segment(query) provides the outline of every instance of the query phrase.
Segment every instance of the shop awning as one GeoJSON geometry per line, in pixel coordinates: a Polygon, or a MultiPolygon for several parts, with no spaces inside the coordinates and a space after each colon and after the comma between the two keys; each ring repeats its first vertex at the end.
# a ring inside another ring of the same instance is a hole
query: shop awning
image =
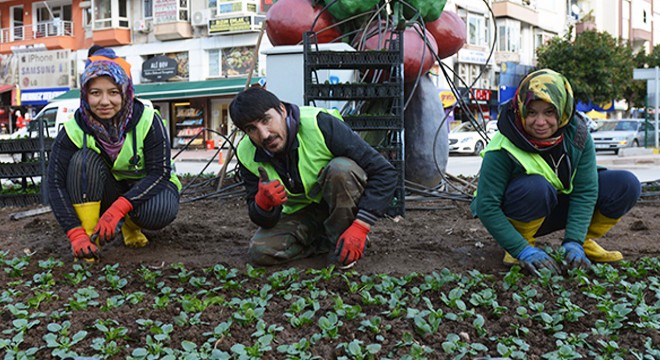
{"type": "Polygon", "coordinates": [[[0,85],[0,94],[10,91],[16,87],[13,85],[0,85]]]}
{"type": "MultiPolygon", "coordinates": [[[[201,81],[156,83],[140,84],[135,85],[135,95],[141,98],[151,100],[167,100],[214,96],[236,94],[244,89],[246,82],[246,78],[230,78],[228,79],[222,79],[201,81]]],[[[73,89],[51,100],[52,101],[80,98],[80,89],[73,89]]],[[[261,78],[251,78],[251,84],[257,83],[261,78]]]]}

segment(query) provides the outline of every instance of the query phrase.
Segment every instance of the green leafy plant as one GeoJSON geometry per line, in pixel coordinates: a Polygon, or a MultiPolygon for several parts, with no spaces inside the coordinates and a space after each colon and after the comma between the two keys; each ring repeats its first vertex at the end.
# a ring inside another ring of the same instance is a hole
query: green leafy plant
{"type": "Polygon", "coordinates": [[[51,354],[53,356],[61,358],[68,357],[74,357],[79,355],[73,350],[75,346],[87,336],[87,331],[81,330],[72,335],[70,332],[71,325],[70,321],[65,321],[60,324],[58,323],[51,323],[47,325],[47,329],[49,332],[43,336],[45,342],[47,347],[52,349],[51,354]]]}

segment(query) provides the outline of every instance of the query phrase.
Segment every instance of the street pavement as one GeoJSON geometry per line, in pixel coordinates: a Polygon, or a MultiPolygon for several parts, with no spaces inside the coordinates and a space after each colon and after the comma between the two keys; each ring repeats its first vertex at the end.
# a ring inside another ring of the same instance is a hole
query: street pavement
{"type": "MultiPolygon", "coordinates": [[[[660,180],[660,153],[651,149],[626,149],[618,155],[609,152],[605,153],[597,152],[597,161],[598,165],[613,169],[624,169],[634,172],[641,182],[648,182],[660,180]]],[[[177,149],[172,149],[172,157],[176,156],[175,165],[177,174],[197,174],[208,164],[205,173],[216,173],[220,170],[221,166],[216,155],[218,149],[212,150],[201,149],[193,150],[186,150],[179,153],[177,149]]],[[[481,156],[453,156],[448,157],[447,173],[456,176],[473,176],[477,174],[480,168],[481,162],[481,156]]],[[[234,168],[236,161],[234,157],[230,162],[229,169],[234,168]]],[[[223,162],[227,160],[227,150],[223,150],[223,162]]]]}
{"type": "MultiPolygon", "coordinates": [[[[660,180],[660,152],[648,149],[628,149],[632,151],[615,155],[611,153],[597,153],[597,161],[598,165],[613,169],[625,169],[633,172],[641,182],[651,182],[660,180]]],[[[176,174],[198,174],[202,171],[207,174],[217,174],[228,159],[227,150],[223,150],[221,161],[218,157],[218,150],[197,149],[181,151],[177,149],[172,149],[176,174]]],[[[481,156],[452,156],[448,158],[446,173],[456,176],[475,176],[481,167],[481,156]]],[[[9,154],[0,154],[0,162],[14,162],[9,154]]],[[[236,160],[233,156],[227,168],[232,170],[236,165],[236,160]]]]}

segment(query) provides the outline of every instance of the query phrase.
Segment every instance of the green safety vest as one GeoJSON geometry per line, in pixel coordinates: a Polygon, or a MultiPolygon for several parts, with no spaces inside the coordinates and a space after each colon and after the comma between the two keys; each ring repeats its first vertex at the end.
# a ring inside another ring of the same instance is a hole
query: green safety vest
{"type": "MultiPolygon", "coordinates": [[[[313,107],[303,106],[300,110],[300,126],[296,135],[299,143],[298,154],[299,158],[297,166],[304,188],[304,193],[293,193],[285,186],[288,198],[287,202],[283,206],[282,212],[286,214],[292,214],[313,203],[319,203],[322,198],[322,193],[316,190],[313,195],[309,193],[317,183],[317,177],[320,172],[334,156],[327,147],[322,133],[318,126],[316,117],[319,112],[325,112],[342,119],[338,111],[313,107]]],[[[270,180],[279,180],[283,184],[287,184],[281,178],[270,162],[256,162],[254,158],[256,153],[256,147],[248,137],[244,137],[237,147],[237,156],[243,166],[259,178],[258,167],[262,167],[266,170],[270,180]]]]}
{"type": "MultiPolygon", "coordinates": [[[[144,178],[146,175],[144,160],[144,156],[138,156],[137,163],[132,162],[131,160],[135,154],[142,154],[144,147],[144,140],[152,124],[154,116],[154,109],[145,106],[141,117],[133,131],[127,132],[125,140],[116,159],[112,165],[111,172],[116,180],[120,181],[128,179],[137,180],[144,178]],[[133,146],[134,141],[137,147],[137,151],[134,151],[133,146]]],[[[97,153],[101,154],[101,149],[99,148],[93,135],[84,133],[74,118],[64,122],[64,127],[68,136],[77,147],[82,149],[84,145],[84,139],[86,136],[86,146],[97,153]]],[[[182,185],[176,174],[172,170],[170,180],[181,191],[182,185]]]]}
{"type": "Polygon", "coordinates": [[[483,158],[486,152],[503,149],[510,153],[521,165],[524,168],[527,175],[541,175],[553,185],[557,191],[566,194],[570,194],[573,189],[573,173],[568,189],[565,188],[557,175],[545,160],[538,154],[521,150],[506,137],[498,131],[493,137],[490,142],[481,154],[483,158]]]}

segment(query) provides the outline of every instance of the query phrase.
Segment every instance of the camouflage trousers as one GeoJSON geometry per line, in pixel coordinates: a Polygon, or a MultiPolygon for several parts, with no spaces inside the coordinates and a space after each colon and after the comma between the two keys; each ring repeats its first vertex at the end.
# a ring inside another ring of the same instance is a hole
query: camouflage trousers
{"type": "Polygon", "coordinates": [[[272,228],[259,228],[250,241],[248,256],[251,263],[257,265],[276,265],[334,250],[338,238],[351,224],[355,218],[357,211],[357,205],[366,185],[367,177],[366,172],[352,160],[344,157],[337,157],[330,161],[320,173],[317,180],[317,185],[312,191],[321,191],[323,200],[317,204],[312,204],[293,214],[283,214],[279,222],[272,228]]]}

